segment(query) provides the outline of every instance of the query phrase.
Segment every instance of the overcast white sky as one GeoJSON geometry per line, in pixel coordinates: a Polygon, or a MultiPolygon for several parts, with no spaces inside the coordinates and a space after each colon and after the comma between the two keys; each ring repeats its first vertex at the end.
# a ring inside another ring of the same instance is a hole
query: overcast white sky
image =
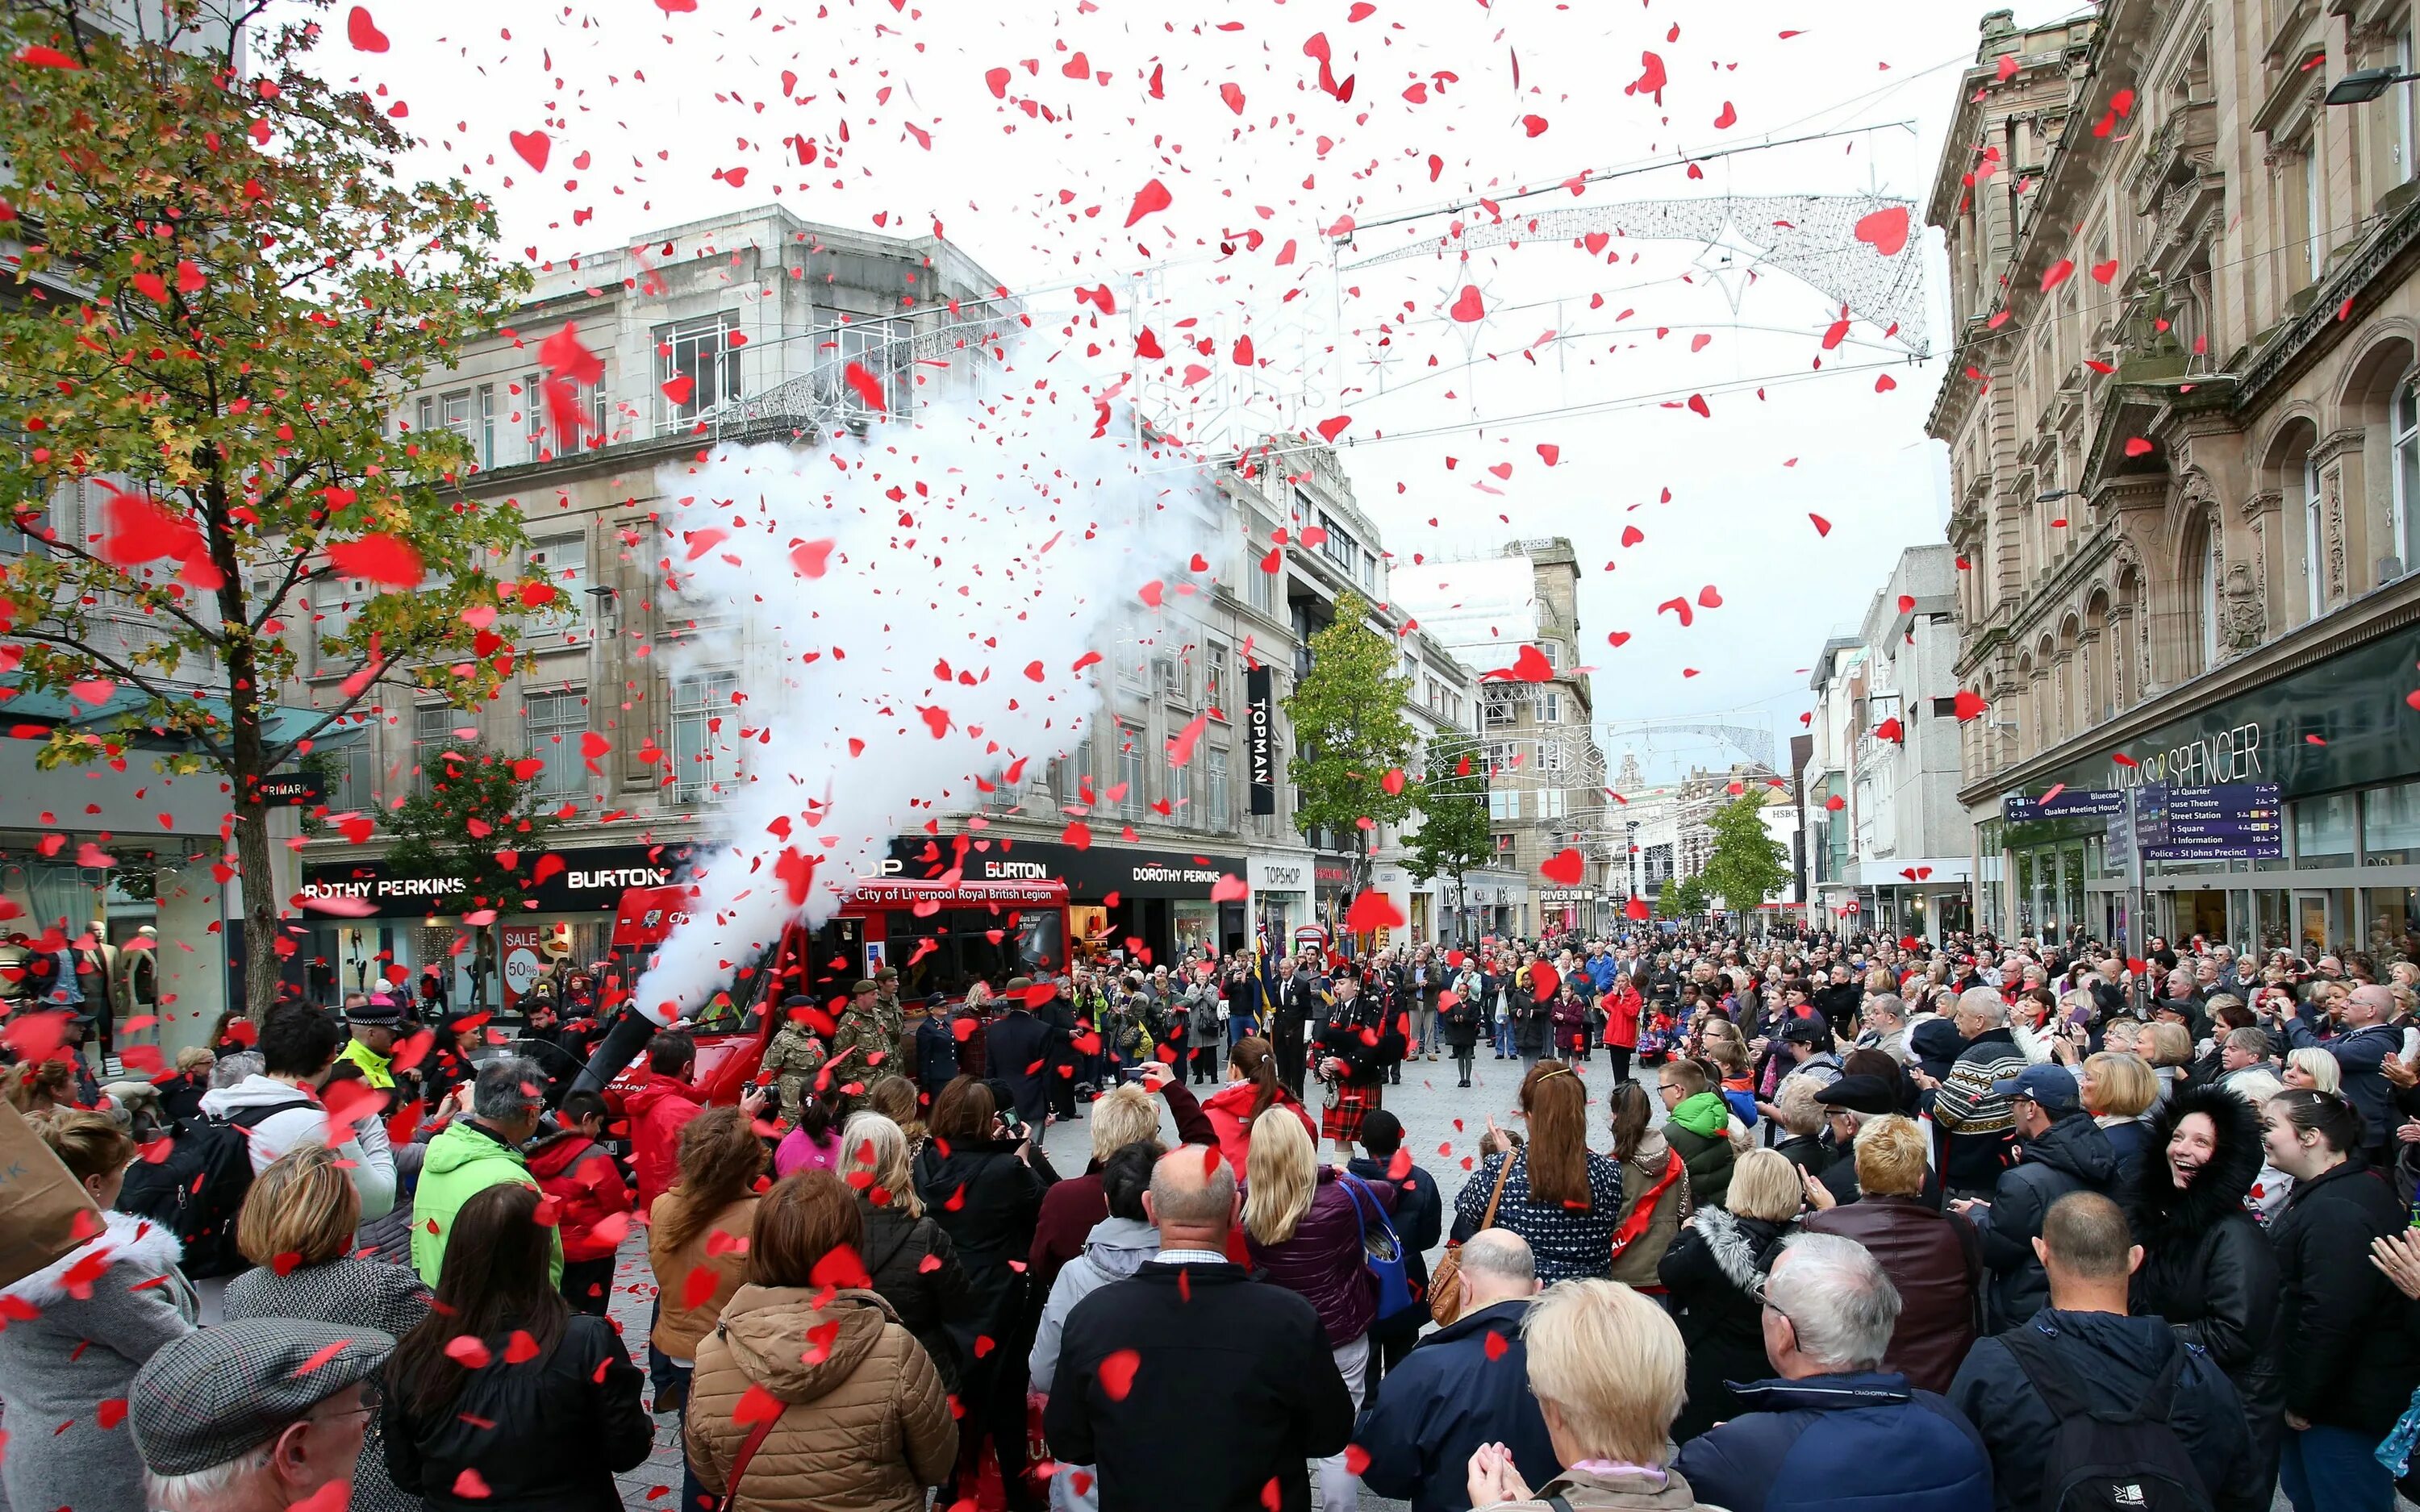
{"type": "MultiPolygon", "coordinates": [[[[1042,310],[1066,310],[1073,285],[1110,285],[1121,305],[1104,338],[1122,342],[1138,302],[1168,348],[1178,318],[1217,336],[1214,366],[1231,372],[1235,337],[1251,334],[1264,385],[1303,394],[1308,417],[1349,413],[1347,470],[1398,557],[1489,554],[1514,536],[1570,535],[1590,568],[1581,605],[1603,719],[1752,710],[1786,740],[1807,703],[1806,669],[1827,634],[1857,620],[1903,546],[1938,539],[1947,506],[1945,464],[1923,432],[1940,363],[1898,365],[1885,393],[1867,364],[1904,354],[1862,321],[1838,352],[1819,349],[1838,305],[1785,274],[1768,273],[1733,299],[1694,268],[1700,245],[1632,241],[1595,256],[1559,241],[1335,274],[1326,230],[1563,180],[1575,173],[1838,128],[1873,131],[1710,162],[1697,180],[1676,166],[1531,202],[1544,208],[1702,195],[1877,192],[1924,202],[1984,6],[1966,0],[610,0],[584,7],[503,0],[366,6],[386,51],[353,49],[343,0],[329,13],[323,67],[382,90],[428,145],[415,170],[492,188],[512,253],[556,259],[771,199],[830,225],[947,237],[1042,310]],[[1713,585],[1722,601],[1684,629],[1654,605],[1713,585]],[[1446,313],[1463,284],[1481,287],[1489,316],[1468,325],[1446,313]],[[1650,51],[1665,65],[1663,101],[1628,92],[1650,51]],[[533,172],[509,137],[545,131],[547,171],[533,172]],[[1170,203],[1126,228],[1138,193],[1156,179],[1170,203]],[[1387,393],[1365,358],[1388,320],[1387,393]],[[1316,36],[1351,100],[1321,88],[1316,36]],[[1711,417],[1652,401],[1706,392],[1711,417]],[[1218,242],[1251,229],[1264,240],[1221,256],[1218,242]],[[817,146],[818,166],[799,166],[799,137],[817,146]]],[[[1450,227],[1447,214],[1362,235],[1346,261],[1450,227]]],[[[1716,748],[1671,742],[1640,752],[1652,774],[1716,748]]],[[[1936,235],[1928,239],[1935,341],[1947,326],[1936,235]]],[[[2021,23],[2077,13],[2077,4],[2017,4],[2021,23]]]]}

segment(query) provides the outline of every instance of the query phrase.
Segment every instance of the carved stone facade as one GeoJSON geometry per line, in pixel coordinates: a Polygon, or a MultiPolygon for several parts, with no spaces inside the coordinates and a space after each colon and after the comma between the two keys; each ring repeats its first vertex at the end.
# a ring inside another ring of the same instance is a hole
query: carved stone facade
{"type": "Polygon", "coordinates": [[[2211,674],[2285,638],[2356,622],[2420,554],[2420,498],[2405,499],[2405,479],[2420,482],[2420,202],[2411,141],[2420,98],[2335,108],[2319,103],[2329,85],[2350,69],[2397,64],[2408,21],[2400,7],[2265,6],[2258,0],[2109,0],[2095,16],[2019,31],[2002,12],[1987,18],[1927,209],[1947,239],[1956,341],[1930,430],[1950,449],[1953,544],[1961,559],[1959,683],[1992,703],[1964,728],[1962,796],[1979,824],[2024,772],[2092,752],[2099,728],[2150,702],[2182,709],[2211,674]],[[2072,125],[2037,137],[2027,123],[2055,118],[2072,125]]]}

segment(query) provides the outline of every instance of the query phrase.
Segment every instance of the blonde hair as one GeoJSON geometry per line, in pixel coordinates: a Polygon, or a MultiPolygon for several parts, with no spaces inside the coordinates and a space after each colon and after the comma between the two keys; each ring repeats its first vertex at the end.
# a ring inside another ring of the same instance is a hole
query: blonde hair
{"type": "Polygon", "coordinates": [[[215,1065],[217,1057],[209,1047],[197,1045],[181,1048],[177,1052],[174,1064],[180,1074],[190,1074],[198,1071],[206,1071],[215,1065]]]}
{"type": "Polygon", "coordinates": [[[2090,1075],[2090,1088],[2081,1096],[2086,1110],[2096,1117],[2136,1118],[2149,1108],[2159,1100],[2159,1080],[2149,1063],[2134,1053],[2102,1051],[2086,1057],[2083,1067],[2090,1075]]]}
{"type": "Polygon", "coordinates": [[[1913,1119],[1893,1113],[1874,1119],[1858,1132],[1854,1146],[1854,1168],[1861,1190],[1868,1195],[1914,1196],[1922,1192],[1927,1169],[1926,1137],[1913,1119]]]}
{"type": "Polygon", "coordinates": [[[2337,1094],[2341,1089],[2341,1068],[2333,1055],[2325,1049],[2314,1045],[2292,1050],[2287,1059],[2288,1068],[2301,1071],[2311,1079],[2316,1089],[2337,1094]]]}
{"type": "Polygon", "coordinates": [[[1122,1084],[1094,1103],[1090,1114],[1092,1157],[1102,1162],[1126,1145],[1156,1138],[1160,1129],[1159,1103],[1151,1089],[1140,1083],[1122,1084]]]}
{"type": "Polygon", "coordinates": [[[837,1174],[855,1191],[877,1206],[886,1206],[906,1212],[910,1218],[922,1217],[924,1209],[911,1179],[906,1133],[894,1119],[878,1112],[861,1112],[849,1117],[842,1132],[837,1174]]]}
{"type": "Polygon", "coordinates": [[[1272,1247],[1289,1242],[1312,1203],[1317,1184],[1316,1149],[1298,1115],[1287,1107],[1272,1107],[1253,1121],[1249,1137],[1243,1224],[1251,1240],[1272,1247]]]}
{"type": "Polygon", "coordinates": [[[1805,1189],[1798,1166],[1772,1149],[1754,1149],[1737,1158],[1724,1204],[1733,1214],[1782,1224],[1796,1216],[1802,1208],[1805,1189]]]}
{"type": "Polygon", "coordinates": [[[2153,1067],[2171,1067],[2188,1065],[2193,1058],[2194,1045],[2191,1032],[2185,1026],[2166,1021],[2156,1021],[2147,1026],[2138,1041],[2138,1049],[2147,1040],[2150,1051],[2146,1057],[2153,1067]]]}
{"type": "Polygon", "coordinates": [[[1654,1467],[1665,1464],[1667,1437],[1685,1397],[1686,1350],[1676,1325],[1663,1308],[1628,1287],[1605,1279],[1577,1279],[1553,1286],[1529,1306],[1522,1324],[1531,1392],[1543,1402],[1553,1403],[1571,1446],[1584,1456],[1654,1467]]]}
{"type": "Polygon", "coordinates": [[[341,1257],[348,1252],[359,1223],[360,1200],[349,1178],[327,1145],[316,1142],[300,1145],[272,1162],[254,1180],[243,1200],[237,1222],[236,1239],[238,1250],[255,1266],[273,1266],[280,1257],[297,1256],[301,1266],[318,1266],[341,1257]]]}
{"type": "Polygon", "coordinates": [[[29,1114],[41,1110],[37,1104],[66,1106],[74,1103],[76,1088],[74,1073],[65,1060],[56,1059],[24,1060],[8,1068],[0,1080],[0,1094],[20,1112],[29,1114]]]}
{"type": "Polygon", "coordinates": [[[61,1107],[27,1115],[26,1122],[79,1180],[106,1177],[129,1165],[137,1151],[133,1140],[109,1117],[101,1114],[61,1107]]]}

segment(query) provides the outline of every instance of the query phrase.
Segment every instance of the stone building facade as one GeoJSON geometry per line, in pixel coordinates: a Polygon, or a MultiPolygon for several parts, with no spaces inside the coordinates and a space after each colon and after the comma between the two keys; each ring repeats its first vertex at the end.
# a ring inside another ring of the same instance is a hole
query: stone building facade
{"type": "Polygon", "coordinates": [[[2358,947],[2403,954],[2414,925],[2420,755],[2406,707],[2420,608],[2420,293],[2414,86],[2398,84],[2369,102],[2329,105],[2327,92],[2351,69],[2413,66],[2410,8],[2369,0],[2113,0],[2094,16],[2021,31],[2004,11],[1987,16],[1927,208],[1947,239],[1956,342],[1930,427],[1949,449],[1961,639],[1955,689],[1982,700],[1962,720],[1961,795],[1975,831],[1978,924],[2010,935],[2192,935],[2307,952],[2358,947]],[[2140,875],[2104,814],[2009,820],[2004,797],[2107,791],[2155,783],[2277,783],[2284,855],[2149,863],[2140,875]]]}

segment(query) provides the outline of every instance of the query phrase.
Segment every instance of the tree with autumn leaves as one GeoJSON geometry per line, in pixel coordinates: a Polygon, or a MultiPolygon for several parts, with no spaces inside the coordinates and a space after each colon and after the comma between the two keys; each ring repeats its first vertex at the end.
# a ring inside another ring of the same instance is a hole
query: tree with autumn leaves
{"type": "Polygon", "coordinates": [[[1402,708],[1405,687],[1396,676],[1399,656],[1389,641],[1368,626],[1369,604],[1349,591],[1339,598],[1333,622],[1309,639],[1312,663],[1284,702],[1295,742],[1288,776],[1298,791],[1295,823],[1306,834],[1321,828],[1354,837],[1355,872],[1349,891],[1357,897],[1367,890],[1375,825],[1399,825],[1411,815],[1414,799],[1402,767],[1413,750],[1415,733],[1402,708]]]}
{"type": "Polygon", "coordinates": [[[257,784],[353,717],[380,685],[411,687],[468,710],[492,698],[511,671],[516,619],[555,591],[511,578],[523,535],[517,510],[461,499],[451,486],[473,458],[453,433],[417,434],[391,423],[400,397],[471,339],[503,324],[529,280],[497,257],[493,210],[460,182],[405,182],[396,168],[410,141],[382,105],[308,71],[318,21],[261,24],[262,0],[147,0],[135,36],[104,25],[99,0],[20,0],[0,22],[0,153],[14,176],[0,187],[0,228],[23,245],[12,281],[0,287],[0,420],[18,444],[0,448],[0,491],[26,542],[0,563],[0,671],[115,722],[51,729],[39,758],[44,766],[126,759],[137,733],[178,743],[165,763],[180,771],[218,770],[230,787],[232,866],[244,879],[245,1006],[258,1014],[278,983],[271,836],[257,784]],[[351,671],[280,706],[307,650],[351,671]],[[248,54],[239,69],[228,39],[241,35],[248,54]]]}

